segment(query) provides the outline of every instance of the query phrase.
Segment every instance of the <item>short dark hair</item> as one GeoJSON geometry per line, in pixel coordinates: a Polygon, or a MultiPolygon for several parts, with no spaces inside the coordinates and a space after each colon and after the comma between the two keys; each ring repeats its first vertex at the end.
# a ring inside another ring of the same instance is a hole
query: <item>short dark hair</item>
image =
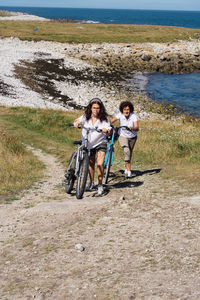
{"type": "Polygon", "coordinates": [[[86,120],[89,120],[91,117],[92,112],[91,109],[93,104],[99,104],[100,108],[99,114],[98,117],[102,123],[102,121],[107,121],[108,119],[108,115],[106,111],[105,107],[102,101],[100,101],[102,100],[98,98],[94,98],[91,100],[90,101],[85,110],[85,114],[86,120]]]}
{"type": "Polygon", "coordinates": [[[131,114],[134,110],[134,107],[132,103],[129,101],[124,101],[120,103],[119,109],[122,114],[123,112],[124,107],[127,107],[128,106],[130,110],[131,114]]]}

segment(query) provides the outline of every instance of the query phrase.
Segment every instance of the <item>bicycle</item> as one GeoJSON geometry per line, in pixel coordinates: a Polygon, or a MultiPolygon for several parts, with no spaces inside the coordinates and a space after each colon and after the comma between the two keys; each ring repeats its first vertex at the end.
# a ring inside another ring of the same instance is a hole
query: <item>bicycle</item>
{"type": "Polygon", "coordinates": [[[104,162],[104,168],[106,169],[105,174],[105,184],[107,184],[111,166],[113,165],[114,155],[114,144],[115,142],[118,138],[118,131],[120,128],[124,128],[125,129],[130,130],[127,126],[123,126],[117,127],[112,126],[112,131],[111,135],[110,142],[107,143],[107,149],[104,162]]]}
{"type": "MultiPolygon", "coordinates": [[[[76,191],[76,198],[80,200],[83,196],[85,189],[88,175],[89,171],[89,161],[90,151],[88,148],[88,136],[90,131],[94,131],[101,132],[103,131],[101,129],[93,128],[87,128],[79,124],[78,128],[81,128],[86,130],[86,135],[83,141],[73,141],[74,145],[78,145],[78,146],[77,150],[73,153],[72,153],[67,169],[65,173],[65,178],[64,182],[65,190],[67,194],[70,194],[73,189],[75,181],[76,180],[77,180],[76,191]]],[[[69,125],[73,127],[72,123],[69,125]]]]}

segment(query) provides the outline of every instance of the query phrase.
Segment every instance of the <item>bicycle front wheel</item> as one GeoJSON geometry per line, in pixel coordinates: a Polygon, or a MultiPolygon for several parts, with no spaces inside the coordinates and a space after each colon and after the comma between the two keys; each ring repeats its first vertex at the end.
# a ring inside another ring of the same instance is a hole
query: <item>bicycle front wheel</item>
{"type": "Polygon", "coordinates": [[[108,179],[109,175],[112,162],[112,158],[114,154],[114,149],[113,145],[111,145],[109,151],[108,159],[107,162],[106,166],[105,179],[105,184],[109,183],[108,182],[108,179]]]}
{"type": "Polygon", "coordinates": [[[87,180],[89,169],[89,158],[88,153],[85,152],[83,155],[83,159],[80,162],[78,178],[77,178],[76,195],[77,199],[81,199],[85,190],[87,180]]]}
{"type": "Polygon", "coordinates": [[[66,193],[70,194],[73,188],[75,180],[75,171],[76,155],[77,155],[76,152],[74,152],[71,157],[69,163],[67,170],[65,174],[65,178],[64,183],[66,193]]]}

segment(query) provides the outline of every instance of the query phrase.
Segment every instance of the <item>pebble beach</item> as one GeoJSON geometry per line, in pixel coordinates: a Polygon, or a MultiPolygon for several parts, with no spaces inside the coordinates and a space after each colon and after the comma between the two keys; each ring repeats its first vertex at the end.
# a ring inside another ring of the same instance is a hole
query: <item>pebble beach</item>
{"type": "MultiPolygon", "coordinates": [[[[56,61],[63,62],[57,66],[59,70],[65,69],[71,72],[85,73],[85,77],[94,75],[97,69],[102,69],[109,74],[114,70],[121,72],[125,69],[129,72],[136,74],[140,72],[136,79],[137,84],[140,77],[141,71],[149,71],[149,67],[160,69],[170,66],[171,70],[177,66],[182,66],[181,72],[188,68],[193,68],[200,69],[200,40],[182,41],[169,44],[159,43],[129,44],[112,44],[108,43],[96,44],[75,44],[41,41],[37,42],[29,41],[22,41],[16,38],[0,38],[0,105],[11,106],[24,106],[38,108],[45,108],[67,110],[77,108],[85,107],[90,99],[94,97],[98,97],[102,99],[106,105],[109,113],[112,114],[118,111],[118,105],[127,95],[123,94],[123,80],[121,80],[121,85],[120,89],[104,80],[85,80],[77,78],[75,82],[71,79],[74,75],[67,76],[65,80],[57,80],[57,75],[51,80],[51,84],[57,92],[57,96],[46,93],[39,93],[23,82],[16,74],[16,67],[25,62],[31,63],[43,59],[49,64],[56,61]],[[62,97],[67,97],[70,101],[62,102],[62,97]],[[135,70],[132,71],[134,60],[138,62],[134,64],[135,70]],[[119,69],[119,65],[124,65],[123,70],[119,69]],[[74,102],[74,106],[69,104],[74,102]]],[[[133,100],[135,99],[136,108],[141,118],[149,118],[151,113],[146,113],[138,98],[142,98],[134,93],[133,100]]],[[[0,19],[21,20],[41,20],[40,17],[33,16],[19,13],[19,15],[4,17],[0,19]]],[[[42,18],[44,22],[48,19],[42,18]]],[[[48,76],[48,69],[45,75],[48,76]]]]}

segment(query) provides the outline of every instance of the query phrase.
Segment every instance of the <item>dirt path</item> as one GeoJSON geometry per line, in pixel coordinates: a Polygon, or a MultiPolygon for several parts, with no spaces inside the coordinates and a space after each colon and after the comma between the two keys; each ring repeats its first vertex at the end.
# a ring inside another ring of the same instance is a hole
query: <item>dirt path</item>
{"type": "Polygon", "coordinates": [[[110,191],[105,197],[95,197],[93,193],[85,193],[83,200],[76,200],[74,196],[66,195],[61,186],[64,170],[54,157],[43,153],[39,150],[32,150],[46,166],[45,179],[23,194],[21,199],[10,204],[0,206],[0,243],[1,247],[0,262],[0,299],[172,299],[200,299],[200,256],[199,219],[200,199],[199,195],[189,198],[184,197],[184,192],[170,183],[161,181],[160,170],[148,170],[135,172],[135,176],[129,181],[125,181],[120,172],[115,172],[110,191]],[[76,250],[74,246],[79,243],[85,247],[85,251],[76,250]]]}

